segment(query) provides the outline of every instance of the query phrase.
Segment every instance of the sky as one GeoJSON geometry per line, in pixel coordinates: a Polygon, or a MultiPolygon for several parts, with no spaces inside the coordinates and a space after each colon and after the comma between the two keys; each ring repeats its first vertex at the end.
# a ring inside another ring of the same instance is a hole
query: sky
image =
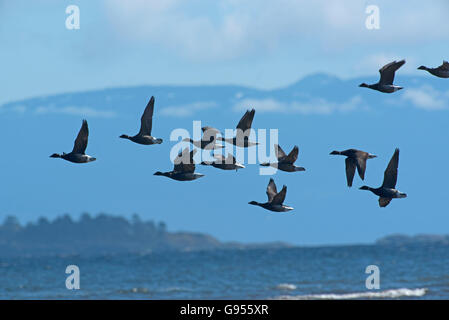
{"type": "MultiPolygon", "coordinates": [[[[419,194],[420,180],[434,187],[439,200],[444,199],[445,184],[438,180],[437,166],[434,175],[414,171],[426,160],[415,154],[416,145],[436,147],[445,143],[444,128],[448,113],[449,90],[426,83],[406,83],[411,87],[389,96],[354,87],[357,93],[338,100],[338,92],[331,95],[335,102],[324,93],[291,101],[282,100],[282,94],[269,97],[269,90],[288,86],[302,78],[318,73],[349,80],[364,77],[374,82],[382,65],[395,59],[406,59],[407,63],[400,69],[401,76],[426,76],[416,68],[420,65],[437,66],[447,57],[449,33],[447,18],[449,2],[436,0],[430,5],[421,1],[331,1],[246,1],[228,0],[206,1],[153,0],[103,1],[0,1],[0,119],[8,121],[22,120],[14,139],[29,144],[30,131],[46,146],[44,151],[37,145],[9,146],[9,154],[21,153],[28,149],[39,154],[39,159],[30,164],[27,157],[1,162],[7,169],[0,176],[10,184],[0,215],[15,214],[23,221],[33,220],[37,214],[48,214],[53,217],[64,212],[78,215],[85,210],[94,213],[102,211],[130,215],[136,211],[146,218],[167,221],[169,229],[208,232],[226,241],[286,241],[299,244],[315,244],[369,242],[384,234],[398,231],[409,232],[448,233],[443,202],[432,203],[434,215],[430,220],[421,214],[427,207],[417,196],[392,202],[391,209],[378,216],[377,200],[370,194],[361,194],[347,214],[334,214],[332,205],[342,206],[354,196],[344,187],[343,158],[329,162],[327,156],[331,150],[358,145],[381,156],[371,164],[369,186],[379,184],[387,162],[397,144],[401,146],[401,184],[407,192],[419,194]],[[192,99],[184,103],[164,93],[157,96],[156,113],[160,118],[158,132],[165,140],[171,128],[192,126],[190,121],[202,119],[212,125],[233,128],[248,105],[257,109],[255,122],[259,128],[269,128],[272,122],[290,121],[288,128],[282,128],[283,149],[287,151],[300,140],[300,164],[311,169],[300,183],[301,192],[295,191],[296,175],[279,175],[278,189],[285,181],[289,187],[286,203],[295,206],[298,214],[292,218],[279,218],[246,206],[249,200],[264,201],[267,176],[257,176],[257,166],[236,175],[201,168],[200,172],[219,176],[222,180],[203,178],[186,186],[170,180],[155,180],[157,188],[147,194],[133,191],[134,187],[145,187],[146,181],[133,182],[130,169],[116,170],[118,166],[133,159],[133,170],[148,170],[146,151],[154,155],[154,170],[172,169],[170,164],[155,167],[159,150],[166,156],[170,148],[168,140],[157,149],[145,149],[118,141],[103,145],[100,140],[133,130],[147,97],[131,108],[109,110],[107,105],[95,104],[72,105],[70,99],[66,105],[13,105],[17,114],[13,117],[3,112],[1,105],[14,101],[57,94],[109,88],[149,85],[218,85],[223,84],[239,85],[267,90],[264,96],[245,96],[236,91],[229,99],[229,106],[213,97],[192,99]],[[47,153],[70,147],[82,117],[87,117],[93,134],[88,149],[106,160],[71,169],[66,163],[49,162],[47,153]],[[80,191],[86,198],[82,204],[59,185],[66,179],[88,179],[97,173],[100,178],[80,191]],[[226,186],[238,185],[249,190],[249,195],[231,189],[236,203],[242,203],[250,213],[239,221],[239,211],[226,204],[229,200],[223,192],[211,193],[222,188],[221,183],[226,186]],[[210,211],[197,204],[189,207],[192,215],[186,215],[181,204],[170,203],[170,192],[176,193],[183,203],[203,192],[205,187],[210,189],[204,204],[210,211]],[[66,7],[73,4],[80,8],[80,29],[66,29],[66,7]],[[366,9],[371,4],[379,7],[380,29],[371,30],[366,28],[366,9]],[[394,132],[394,143],[376,140],[378,126],[374,120],[382,121],[383,128],[394,132]],[[318,177],[329,179],[318,169],[324,166],[334,174],[324,190],[318,177]],[[163,200],[155,205],[157,213],[146,214],[147,197],[163,200]],[[49,142],[50,128],[39,128],[40,123],[53,124],[60,134],[49,142]],[[125,183],[124,190],[118,190],[113,184],[114,178],[125,183]],[[385,114],[373,108],[376,100],[386,108],[385,114]],[[357,206],[368,201],[372,206],[359,213],[357,206]],[[397,118],[384,119],[392,105],[397,118]],[[353,128],[347,129],[349,119],[358,119],[353,128]],[[398,131],[394,130],[396,119],[403,119],[398,131]],[[23,188],[30,199],[23,201],[20,192],[23,188]],[[324,159],[313,159],[318,152],[324,152],[324,159]],[[118,156],[111,145],[125,152],[118,156]],[[361,226],[371,224],[373,228],[365,231],[361,226]]],[[[0,129],[4,136],[14,131],[15,123],[8,123],[0,129]]]]}
{"type": "Polygon", "coordinates": [[[447,22],[448,2],[435,0],[430,5],[421,1],[409,1],[405,4],[398,1],[294,1],[282,0],[278,1],[196,0],[189,1],[169,0],[161,2],[156,0],[62,1],[57,0],[15,1],[0,0],[0,67],[1,103],[33,96],[110,87],[150,84],[238,84],[261,88],[278,88],[289,84],[311,73],[325,72],[344,78],[376,73],[380,65],[393,59],[406,58],[409,63],[402,68],[405,73],[417,73],[415,65],[422,61],[432,65],[441,64],[440,52],[447,50],[448,33],[447,22]],[[80,29],[67,30],[66,25],[66,6],[76,4],[80,11],[80,29]],[[368,30],[365,24],[368,15],[366,9],[371,4],[379,7],[380,29],[368,30]]]}

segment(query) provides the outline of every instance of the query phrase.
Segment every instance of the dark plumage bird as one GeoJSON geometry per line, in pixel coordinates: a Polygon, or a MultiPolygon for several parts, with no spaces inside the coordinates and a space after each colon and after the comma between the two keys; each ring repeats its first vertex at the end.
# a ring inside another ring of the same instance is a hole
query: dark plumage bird
{"type": "Polygon", "coordinates": [[[366,163],[367,159],[376,158],[377,156],[360,150],[352,149],[341,151],[332,151],[329,155],[342,155],[348,157],[345,159],[346,169],[347,184],[350,188],[352,185],[354,176],[356,168],[361,179],[364,180],[365,173],[366,169],[366,163]]]}
{"type": "Polygon", "coordinates": [[[378,83],[367,85],[369,84],[363,83],[358,86],[360,87],[364,87],[386,93],[393,93],[404,88],[393,84],[395,73],[401,66],[405,64],[405,60],[400,61],[394,61],[384,66],[379,70],[380,74],[380,79],[378,83]]]}
{"type": "Polygon", "coordinates": [[[232,154],[227,154],[229,155],[225,158],[223,155],[219,154],[214,156],[216,159],[216,161],[212,162],[205,161],[201,162],[201,165],[207,165],[212,166],[219,169],[226,170],[236,170],[236,171],[241,168],[245,168],[245,166],[237,162],[235,158],[232,154]]]}
{"type": "Polygon", "coordinates": [[[164,141],[159,138],[155,138],[151,136],[152,124],[152,120],[154,109],[154,103],[155,101],[154,96],[152,96],[145,109],[141,117],[141,125],[139,133],[134,136],[129,136],[125,134],[121,135],[120,138],[128,139],[134,142],[139,144],[146,145],[160,144],[164,141]]]}
{"type": "Polygon", "coordinates": [[[64,153],[60,154],[54,153],[49,157],[56,158],[61,158],[68,161],[75,163],[84,163],[91,162],[96,160],[96,158],[90,156],[85,154],[85,151],[87,147],[89,131],[87,121],[83,119],[82,125],[74,144],[73,150],[69,153],[64,153]]]}
{"type": "Polygon", "coordinates": [[[382,186],[378,188],[372,188],[367,186],[363,186],[359,189],[364,190],[368,190],[372,192],[379,197],[379,207],[385,207],[389,204],[392,199],[397,198],[406,198],[407,194],[401,192],[396,189],[397,178],[398,174],[399,149],[396,149],[384,173],[384,178],[382,186]]]}
{"type": "Polygon", "coordinates": [[[268,202],[264,203],[260,203],[255,201],[248,202],[252,205],[256,205],[268,210],[276,212],[286,212],[294,209],[295,208],[283,205],[286,195],[287,187],[284,185],[281,191],[278,193],[273,179],[271,177],[266,191],[268,198],[268,202]]]}
{"type": "Polygon", "coordinates": [[[161,172],[159,171],[154,173],[154,175],[165,176],[175,180],[182,181],[189,181],[197,179],[202,177],[205,175],[198,173],[194,173],[195,169],[195,164],[193,158],[197,150],[195,149],[189,152],[189,148],[185,148],[182,152],[178,154],[177,158],[175,158],[174,163],[174,167],[173,171],[167,172],[161,172]]]}
{"type": "Polygon", "coordinates": [[[294,146],[294,147],[288,155],[286,155],[286,154],[279,145],[275,144],[274,146],[275,148],[276,156],[278,160],[278,162],[274,163],[263,163],[259,165],[264,166],[270,166],[278,169],[282,171],[291,172],[301,171],[305,171],[305,168],[296,166],[294,164],[298,157],[299,150],[298,146],[294,146]]]}
{"type": "Polygon", "coordinates": [[[246,112],[239,122],[236,128],[237,129],[235,138],[227,138],[219,137],[216,139],[232,144],[236,146],[245,148],[251,146],[258,145],[258,142],[253,142],[249,141],[249,136],[251,127],[255,113],[255,109],[247,110],[246,112]]]}
{"type": "Polygon", "coordinates": [[[204,150],[213,150],[223,148],[224,146],[216,143],[216,137],[219,132],[220,134],[220,131],[214,128],[205,126],[207,127],[202,127],[203,134],[202,139],[196,141],[190,138],[185,138],[181,141],[184,141],[189,142],[195,146],[204,150]]]}
{"type": "Polygon", "coordinates": [[[449,62],[445,61],[443,61],[442,65],[436,68],[429,68],[425,66],[421,66],[417,69],[421,70],[425,70],[434,75],[441,78],[449,78],[449,62]]]}

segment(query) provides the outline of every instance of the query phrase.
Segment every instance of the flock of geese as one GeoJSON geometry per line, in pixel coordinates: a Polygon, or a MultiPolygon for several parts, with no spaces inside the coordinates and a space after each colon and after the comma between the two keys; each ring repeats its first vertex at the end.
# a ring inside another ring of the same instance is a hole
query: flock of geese
{"type": "MultiPolygon", "coordinates": [[[[225,148],[216,141],[228,143],[243,148],[259,145],[258,142],[250,141],[249,135],[256,110],[252,109],[247,111],[238,123],[235,137],[227,138],[217,129],[206,126],[202,128],[203,134],[202,139],[197,141],[187,138],[183,140],[190,143],[197,148],[205,150],[213,150],[225,148]]],[[[363,186],[358,189],[370,191],[379,197],[379,207],[386,207],[394,198],[404,198],[408,196],[396,189],[399,158],[399,149],[396,149],[384,173],[383,184],[377,188],[363,186]]],[[[174,166],[172,171],[163,172],[157,171],[154,175],[163,176],[180,181],[191,181],[205,176],[195,172],[195,164],[193,157],[198,150],[186,148],[174,159],[174,166]]],[[[367,160],[377,156],[364,151],[352,149],[342,151],[333,151],[329,154],[346,156],[345,160],[347,184],[351,188],[356,170],[362,180],[364,180],[367,160]]],[[[161,144],[164,140],[151,136],[155,98],[152,96],[145,109],[141,118],[141,125],[140,130],[134,137],[124,134],[119,137],[138,144],[147,145],[161,144]]],[[[83,120],[82,125],[71,152],[59,154],[55,153],[49,157],[63,159],[75,163],[88,163],[96,160],[96,158],[85,154],[88,142],[89,129],[87,121],[83,120]]],[[[374,84],[361,83],[359,87],[365,87],[385,93],[392,93],[404,88],[393,84],[395,73],[401,66],[405,64],[405,60],[390,62],[380,69],[380,80],[374,84]]],[[[283,204],[286,196],[287,186],[283,186],[282,190],[278,192],[274,181],[271,177],[266,190],[268,201],[263,204],[253,200],[249,204],[258,206],[274,212],[286,212],[294,209],[283,204]]],[[[299,146],[295,146],[287,155],[278,144],[274,144],[277,162],[259,164],[263,166],[270,166],[286,172],[306,171],[304,167],[299,167],[294,164],[298,158],[299,146]]],[[[237,170],[246,166],[237,162],[232,153],[226,156],[214,154],[215,161],[211,162],[203,161],[200,165],[206,165],[225,170],[237,170]]],[[[442,78],[449,78],[449,64],[446,60],[443,64],[436,68],[421,66],[417,69],[427,71],[433,75],[442,78]]]]}

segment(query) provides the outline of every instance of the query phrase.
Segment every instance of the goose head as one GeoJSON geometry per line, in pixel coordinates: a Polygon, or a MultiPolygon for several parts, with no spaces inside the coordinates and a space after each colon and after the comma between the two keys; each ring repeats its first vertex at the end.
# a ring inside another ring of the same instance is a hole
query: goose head
{"type": "Polygon", "coordinates": [[[369,154],[368,157],[369,159],[376,158],[377,158],[377,156],[373,154],[369,154]]]}
{"type": "Polygon", "coordinates": [[[370,190],[370,187],[366,186],[363,186],[358,189],[362,190],[370,190]]]}
{"type": "Polygon", "coordinates": [[[329,154],[332,155],[340,155],[340,152],[338,151],[333,151],[329,154]]]}
{"type": "Polygon", "coordinates": [[[367,87],[368,89],[369,85],[365,83],[363,83],[358,86],[360,87],[367,87]]]}
{"type": "Polygon", "coordinates": [[[158,171],[154,173],[154,175],[159,176],[167,176],[167,173],[162,172],[158,171]]]}
{"type": "Polygon", "coordinates": [[[61,158],[61,155],[56,153],[53,154],[49,156],[52,158],[61,158]]]}
{"type": "Polygon", "coordinates": [[[421,66],[417,68],[419,69],[417,70],[427,70],[427,67],[423,66],[421,66]]]}
{"type": "Polygon", "coordinates": [[[118,138],[130,139],[130,136],[126,135],[127,134],[123,134],[118,138]]]}
{"type": "Polygon", "coordinates": [[[270,166],[270,163],[266,162],[265,163],[261,163],[260,165],[266,167],[270,166]]]}
{"type": "Polygon", "coordinates": [[[261,204],[256,201],[251,201],[247,204],[255,205],[259,205],[261,204]]]}

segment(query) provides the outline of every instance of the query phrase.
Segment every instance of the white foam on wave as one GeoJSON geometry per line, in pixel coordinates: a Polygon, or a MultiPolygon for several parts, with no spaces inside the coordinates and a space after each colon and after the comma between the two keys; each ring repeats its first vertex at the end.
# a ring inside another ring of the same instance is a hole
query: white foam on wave
{"type": "Polygon", "coordinates": [[[297,288],[296,285],[287,283],[282,283],[278,285],[277,284],[276,289],[281,290],[295,290],[297,288]]]}
{"type": "Polygon", "coordinates": [[[406,288],[401,288],[399,289],[393,289],[381,291],[376,291],[360,292],[352,293],[336,294],[332,293],[326,294],[296,295],[297,296],[285,295],[274,298],[281,300],[312,300],[316,299],[333,300],[358,299],[376,299],[389,298],[412,297],[418,297],[426,295],[427,289],[425,288],[410,289],[406,288]]]}

